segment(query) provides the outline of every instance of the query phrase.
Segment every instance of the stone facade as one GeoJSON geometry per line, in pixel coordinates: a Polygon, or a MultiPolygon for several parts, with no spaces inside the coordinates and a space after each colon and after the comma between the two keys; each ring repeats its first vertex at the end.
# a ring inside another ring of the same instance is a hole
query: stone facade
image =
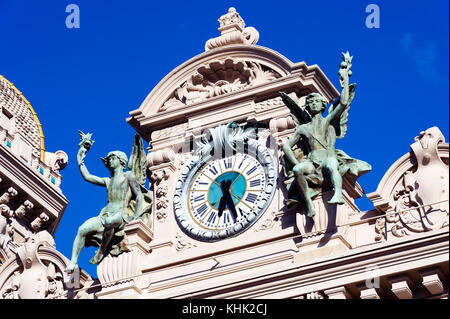
{"type": "MultiPolygon", "coordinates": [[[[107,256],[97,268],[98,280],[84,279],[81,288],[75,289],[70,296],[60,289],[62,297],[97,298],[287,298],[310,299],[399,299],[448,297],[448,185],[449,147],[438,128],[434,127],[420,133],[411,146],[411,151],[392,164],[375,191],[367,195],[374,205],[372,210],[361,212],[354,202],[365,193],[357,182],[344,177],[343,190],[345,204],[337,206],[326,204],[332,192],[322,193],[313,200],[317,214],[314,218],[306,217],[305,207],[297,206],[288,209],[285,204],[287,180],[281,168],[282,147],[294,130],[295,124],[277,92],[285,91],[302,106],[306,94],[319,91],[329,102],[340,94],[317,65],[308,66],[305,62],[293,63],[275,51],[256,45],[259,35],[255,28],[248,27],[233,7],[219,21],[221,35],[206,42],[205,51],[182,64],[166,76],[150,93],[139,108],[131,112],[127,121],[152,147],[148,149],[147,164],[151,175],[149,179],[154,196],[151,227],[139,221],[124,226],[130,251],[116,257],[107,256]],[[269,148],[278,165],[278,177],[275,194],[263,215],[242,234],[214,242],[198,241],[182,231],[174,216],[174,192],[181,175],[194,157],[194,146],[207,130],[233,121],[241,125],[259,123],[258,141],[269,148]]],[[[0,287],[6,291],[6,296],[17,297],[18,290],[14,275],[16,267],[5,268],[6,264],[0,268],[0,287]]],[[[47,258],[36,271],[51,273],[51,285],[61,287],[56,281],[63,277],[61,265],[52,269],[47,258]]],[[[51,240],[43,241],[35,240],[29,247],[38,246],[50,250],[51,240]]],[[[34,289],[28,296],[43,297],[42,291],[34,289]]],[[[15,195],[5,192],[5,200],[15,195]]],[[[20,212],[28,208],[24,202],[20,212]]],[[[6,209],[2,216],[11,216],[6,209]]]]}
{"type": "Polygon", "coordinates": [[[36,114],[28,101],[16,87],[2,76],[0,76],[0,225],[0,299],[49,298],[74,298],[74,286],[81,288],[90,277],[84,272],[77,274],[76,281],[63,272],[69,260],[56,250],[53,237],[68,203],[60,188],[61,178],[60,171],[68,164],[68,155],[62,151],[51,153],[45,151],[42,128],[36,114]]]}

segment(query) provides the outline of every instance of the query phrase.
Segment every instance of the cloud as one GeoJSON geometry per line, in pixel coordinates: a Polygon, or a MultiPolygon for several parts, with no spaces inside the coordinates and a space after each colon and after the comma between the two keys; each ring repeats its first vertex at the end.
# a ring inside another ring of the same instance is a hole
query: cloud
{"type": "Polygon", "coordinates": [[[438,58],[438,49],[436,44],[434,41],[430,40],[420,43],[417,41],[416,34],[411,33],[407,32],[409,33],[405,33],[401,39],[401,44],[403,49],[407,55],[414,63],[416,67],[417,71],[423,78],[429,82],[436,83],[439,81],[440,77],[438,71],[437,56],[438,58]]]}

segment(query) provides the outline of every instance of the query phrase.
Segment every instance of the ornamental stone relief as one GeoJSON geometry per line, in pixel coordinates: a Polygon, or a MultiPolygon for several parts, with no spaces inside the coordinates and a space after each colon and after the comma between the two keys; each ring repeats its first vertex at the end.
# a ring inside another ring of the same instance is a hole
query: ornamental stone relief
{"type": "Polygon", "coordinates": [[[0,256],[3,260],[11,257],[10,243],[13,241],[14,228],[11,225],[11,218],[13,214],[9,207],[4,204],[0,204],[0,256]]]}
{"type": "Polygon", "coordinates": [[[28,237],[22,246],[17,248],[17,259],[21,262],[10,262],[4,266],[7,268],[12,267],[9,277],[5,280],[3,285],[0,290],[0,298],[7,299],[16,299],[43,298],[47,299],[64,298],[68,298],[64,288],[64,281],[62,271],[51,262],[42,260],[38,253],[39,247],[43,246],[54,247],[54,240],[48,232],[40,232],[32,237],[28,237]]]}
{"type": "Polygon", "coordinates": [[[280,106],[284,106],[284,104],[280,96],[275,98],[269,99],[259,102],[255,103],[255,107],[254,107],[256,112],[260,112],[271,109],[271,108],[280,106]]]}
{"type": "Polygon", "coordinates": [[[156,199],[156,212],[157,220],[160,222],[164,222],[167,217],[167,211],[169,200],[167,196],[168,194],[168,186],[163,184],[156,187],[156,193],[155,191],[156,199]]]}
{"type": "MultiPolygon", "coordinates": [[[[440,154],[438,144],[445,142],[442,134],[436,126],[420,133],[415,139],[415,143],[411,145],[411,161],[417,162],[412,167],[404,171],[390,193],[389,206],[384,204],[386,215],[377,219],[375,226],[375,239],[379,241],[385,239],[391,234],[396,237],[402,237],[407,235],[439,229],[448,226],[449,215],[448,192],[448,162],[444,162],[442,157],[443,153],[440,154]]],[[[378,200],[381,196],[377,193],[371,193],[369,198],[378,200]]]]}
{"type": "Polygon", "coordinates": [[[189,242],[182,236],[178,233],[176,233],[175,238],[175,248],[177,251],[181,251],[187,249],[193,248],[198,246],[193,243],[189,242]]]}
{"type": "Polygon", "coordinates": [[[201,102],[213,97],[237,91],[271,81],[279,77],[278,73],[260,64],[255,62],[239,60],[231,58],[227,58],[223,60],[215,60],[198,68],[196,72],[190,76],[188,80],[181,84],[171,95],[159,110],[160,112],[176,108],[201,102]]]}
{"type": "Polygon", "coordinates": [[[255,231],[256,232],[258,232],[271,229],[272,228],[277,224],[279,225],[277,226],[281,226],[281,217],[277,215],[273,210],[270,214],[264,221],[255,231]]]}
{"type": "Polygon", "coordinates": [[[155,194],[155,201],[156,209],[155,214],[158,222],[164,222],[168,215],[168,205],[169,201],[168,194],[168,187],[166,182],[170,175],[168,169],[161,169],[157,171],[152,173],[151,178],[154,184],[155,194]]]}
{"type": "Polygon", "coordinates": [[[181,124],[172,126],[165,128],[161,130],[157,130],[153,132],[152,131],[151,138],[153,140],[164,139],[179,135],[184,134],[188,127],[188,123],[183,123],[181,124]]]}
{"type": "Polygon", "coordinates": [[[57,172],[64,169],[67,166],[68,162],[68,155],[63,151],[59,150],[54,153],[48,152],[45,153],[45,163],[53,170],[57,172]]]}

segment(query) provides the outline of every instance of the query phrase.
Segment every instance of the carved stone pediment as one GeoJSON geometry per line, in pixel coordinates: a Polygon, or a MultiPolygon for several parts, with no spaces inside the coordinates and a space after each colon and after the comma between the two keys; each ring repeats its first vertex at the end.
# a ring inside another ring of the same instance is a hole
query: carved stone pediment
{"type": "Polygon", "coordinates": [[[211,61],[201,66],[184,82],[178,87],[175,90],[159,109],[160,112],[201,102],[213,97],[245,89],[245,88],[265,83],[280,77],[281,75],[266,66],[256,62],[230,58],[229,57],[224,59],[211,61]]]}
{"type": "Polygon", "coordinates": [[[220,118],[221,123],[237,121],[267,121],[274,117],[286,116],[289,110],[277,99],[279,91],[291,93],[302,96],[312,92],[318,92],[328,100],[336,98],[340,94],[317,65],[308,65],[304,62],[294,63],[274,50],[257,45],[258,32],[253,27],[245,27],[245,23],[236,11],[230,7],[230,11],[219,19],[221,36],[206,41],[206,51],[191,58],[171,71],[149,93],[138,109],[131,111],[127,122],[133,127],[148,141],[153,139],[152,134],[156,131],[163,132],[175,126],[186,123],[188,135],[199,126],[210,127],[220,118]],[[267,100],[274,100],[274,103],[257,104],[267,100]]]}

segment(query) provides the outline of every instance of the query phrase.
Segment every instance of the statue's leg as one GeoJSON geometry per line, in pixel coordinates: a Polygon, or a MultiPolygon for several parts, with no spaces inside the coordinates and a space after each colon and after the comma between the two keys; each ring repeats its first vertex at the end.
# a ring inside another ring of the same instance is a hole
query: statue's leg
{"type": "Polygon", "coordinates": [[[102,231],[103,227],[99,218],[100,217],[93,217],[84,222],[79,228],[75,239],[73,245],[72,255],[71,260],[69,264],[66,269],[67,272],[72,272],[77,265],[78,259],[81,252],[85,244],[86,236],[96,232],[102,231]]]}
{"type": "Polygon", "coordinates": [[[115,228],[120,226],[122,222],[122,218],[120,213],[118,213],[113,215],[104,217],[104,228],[101,245],[94,256],[89,262],[93,264],[98,264],[104,257],[106,255],[108,246],[111,240],[114,235],[115,228]]]}
{"type": "Polygon", "coordinates": [[[336,158],[334,157],[328,157],[324,167],[330,175],[333,187],[334,187],[334,194],[332,198],[327,202],[330,204],[344,204],[344,200],[342,194],[342,178],[338,170],[338,162],[336,158]]]}
{"type": "Polygon", "coordinates": [[[314,165],[308,161],[304,161],[294,166],[293,170],[295,177],[296,182],[301,194],[305,201],[307,208],[308,212],[308,216],[313,217],[316,213],[314,209],[312,201],[308,194],[308,190],[309,190],[307,181],[305,175],[308,175],[314,173],[314,165]]]}

